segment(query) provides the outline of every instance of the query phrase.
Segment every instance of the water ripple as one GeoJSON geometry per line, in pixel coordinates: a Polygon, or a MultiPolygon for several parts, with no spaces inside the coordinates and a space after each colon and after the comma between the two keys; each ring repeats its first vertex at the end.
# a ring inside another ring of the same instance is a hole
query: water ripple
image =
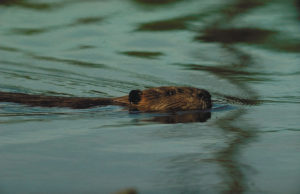
{"type": "Polygon", "coordinates": [[[137,57],[141,58],[154,59],[158,58],[160,56],[165,55],[161,52],[157,52],[141,51],[127,51],[123,52],[120,52],[125,55],[137,57]]]}
{"type": "Polygon", "coordinates": [[[74,22],[67,24],[55,25],[42,27],[36,28],[13,28],[6,34],[8,35],[12,34],[30,36],[37,35],[51,32],[55,30],[57,30],[66,29],[71,27],[73,28],[78,26],[89,25],[94,25],[99,23],[103,21],[103,17],[82,17],[84,18],[79,18],[74,21],[74,22]]]}
{"type": "Polygon", "coordinates": [[[149,22],[141,24],[139,26],[137,29],[137,31],[164,31],[179,30],[183,30],[188,28],[188,22],[194,21],[200,18],[196,15],[190,15],[188,16],[178,17],[166,20],[164,20],[149,22]]]}

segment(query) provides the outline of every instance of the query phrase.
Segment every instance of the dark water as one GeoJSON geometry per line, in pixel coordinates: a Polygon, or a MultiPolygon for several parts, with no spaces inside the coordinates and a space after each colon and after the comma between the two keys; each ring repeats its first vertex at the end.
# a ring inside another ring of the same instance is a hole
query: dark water
{"type": "Polygon", "coordinates": [[[86,0],[46,0],[42,1],[10,0],[0,0],[0,90],[36,94],[76,96],[97,96],[106,97],[126,95],[130,90],[167,85],[182,85],[208,89],[213,95],[215,105],[211,112],[167,114],[131,114],[119,107],[111,106],[86,110],[74,110],[54,108],[36,108],[8,103],[0,103],[0,193],[111,193],[120,189],[134,188],[140,193],[179,193],[183,194],[208,193],[300,193],[300,130],[299,126],[300,104],[300,7],[299,1],[241,0],[224,1],[218,0],[152,0],[86,0]]]}

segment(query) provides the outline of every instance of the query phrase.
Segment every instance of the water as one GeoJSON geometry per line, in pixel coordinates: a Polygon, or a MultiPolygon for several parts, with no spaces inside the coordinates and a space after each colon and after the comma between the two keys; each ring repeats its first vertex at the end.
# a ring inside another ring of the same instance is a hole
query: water
{"type": "Polygon", "coordinates": [[[22,92],[26,93],[71,96],[95,96],[108,97],[125,95],[131,90],[167,85],[182,85],[208,89],[212,94],[215,102],[212,112],[167,114],[130,114],[120,107],[112,106],[83,110],[30,107],[9,103],[0,103],[0,193],[111,193],[121,189],[134,188],[140,193],[291,193],[299,193],[300,169],[300,136],[299,129],[300,101],[299,68],[300,54],[299,1],[279,1],[234,0],[226,2],[219,0],[190,0],[186,1],[174,0],[155,1],[141,0],[82,1],[72,0],[46,0],[42,1],[2,0],[0,4],[0,91],[22,92]]]}

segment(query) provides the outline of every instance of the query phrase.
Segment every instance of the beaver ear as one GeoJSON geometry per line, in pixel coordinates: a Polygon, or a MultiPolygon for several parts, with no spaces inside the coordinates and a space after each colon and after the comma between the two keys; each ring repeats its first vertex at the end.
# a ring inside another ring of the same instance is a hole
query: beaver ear
{"type": "Polygon", "coordinates": [[[132,90],[131,92],[130,90],[129,97],[129,102],[134,104],[138,104],[138,103],[141,99],[142,91],[138,90],[132,90]]]}

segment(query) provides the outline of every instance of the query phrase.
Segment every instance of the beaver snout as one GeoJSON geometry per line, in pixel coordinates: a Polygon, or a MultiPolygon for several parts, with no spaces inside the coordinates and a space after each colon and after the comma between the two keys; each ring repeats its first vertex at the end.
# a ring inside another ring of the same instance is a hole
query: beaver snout
{"type": "Polygon", "coordinates": [[[211,96],[209,92],[205,90],[201,90],[197,95],[198,98],[200,98],[198,99],[204,103],[206,108],[210,108],[212,107],[211,96]]]}
{"type": "Polygon", "coordinates": [[[202,99],[207,100],[211,98],[210,94],[207,92],[201,92],[203,93],[199,93],[198,96],[197,94],[198,98],[202,99]]]}
{"type": "Polygon", "coordinates": [[[209,110],[212,106],[212,102],[210,96],[209,98],[205,98],[204,101],[206,102],[206,106],[209,110]]]}

